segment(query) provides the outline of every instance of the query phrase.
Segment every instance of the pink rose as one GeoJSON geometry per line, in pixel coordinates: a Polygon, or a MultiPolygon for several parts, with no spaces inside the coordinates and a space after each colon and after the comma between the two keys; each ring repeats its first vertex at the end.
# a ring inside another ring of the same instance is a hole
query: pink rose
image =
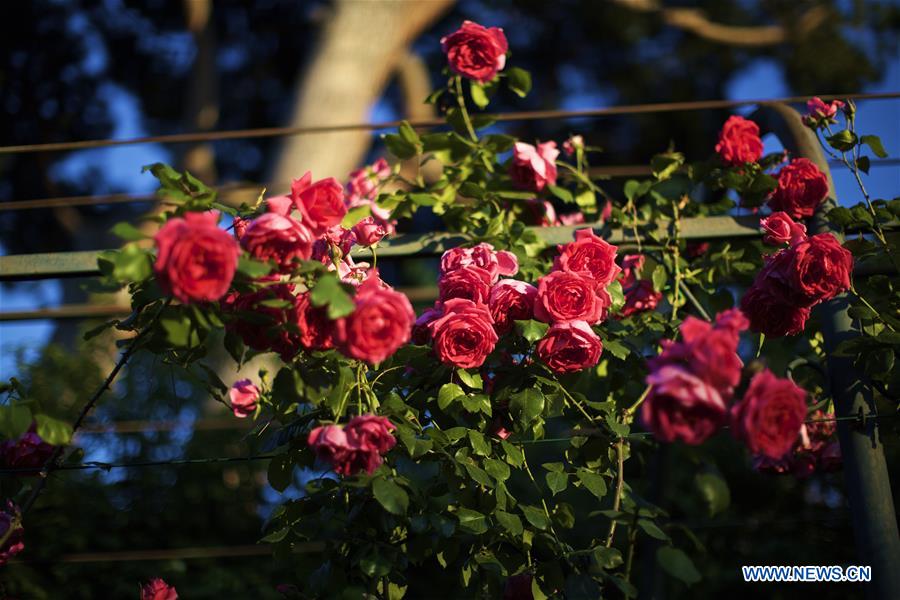
{"type": "Polygon", "coordinates": [[[331,465],[338,474],[351,475],[350,466],[346,461],[351,450],[346,433],[339,425],[327,425],[315,428],[308,435],[307,442],[319,459],[331,465]]]}
{"type": "Polygon", "coordinates": [[[434,320],[441,316],[442,310],[438,302],[436,306],[426,309],[415,321],[412,332],[412,340],[414,344],[421,345],[426,345],[431,343],[431,334],[428,326],[434,320]]]}
{"type": "Polygon", "coordinates": [[[728,166],[737,166],[758,161],[762,155],[763,145],[759,135],[759,128],[757,124],[740,116],[734,115],[727,120],[719,134],[719,140],[714,149],[728,166]]]}
{"type": "Polygon", "coordinates": [[[240,249],[231,235],[217,227],[218,213],[212,211],[204,213],[188,212],[181,218],[170,218],[154,237],[157,248],[157,257],[153,267],[158,283],[165,293],[170,294],[183,303],[219,300],[228,291],[236,270],[240,249]]]}
{"type": "Polygon", "coordinates": [[[553,271],[547,275],[539,279],[534,308],[534,317],[542,322],[555,323],[579,320],[594,324],[605,319],[611,300],[606,290],[598,290],[594,281],[585,276],[586,272],[553,271]]]}
{"type": "Polygon", "coordinates": [[[707,242],[689,242],[686,246],[686,252],[687,256],[691,258],[695,258],[699,257],[703,255],[709,250],[710,244],[707,242]]]}
{"type": "Polygon", "coordinates": [[[527,320],[533,318],[534,304],[537,293],[537,288],[525,282],[511,279],[504,279],[497,282],[490,291],[488,302],[489,309],[493,319],[495,329],[500,335],[507,332],[513,327],[514,320],[527,320]]]}
{"type": "Polygon", "coordinates": [[[578,149],[584,149],[584,138],[580,135],[574,135],[567,139],[563,144],[563,150],[566,155],[570,157],[575,154],[578,149]]]}
{"type": "Polygon", "coordinates": [[[662,293],[654,290],[651,282],[646,280],[641,280],[631,287],[625,292],[625,303],[619,314],[619,318],[626,318],[632,315],[655,310],[659,302],[662,298],[662,293]]]}
{"type": "Polygon", "coordinates": [[[779,211],[772,214],[769,217],[761,219],[760,224],[765,232],[764,242],[773,245],[796,244],[806,239],[806,228],[804,224],[795,222],[787,213],[779,211]]]}
{"type": "Polygon", "coordinates": [[[831,233],[822,233],[810,237],[806,240],[797,244],[787,251],[790,259],[788,275],[788,281],[796,304],[813,304],[831,299],[850,288],[850,278],[853,268],[853,258],[851,253],[843,247],[831,233]]]}
{"type": "Polygon", "coordinates": [[[346,191],[352,202],[359,199],[374,199],[377,193],[378,186],[391,175],[391,167],[384,158],[379,158],[372,165],[364,167],[354,171],[349,174],[349,181],[346,187],[346,191]]]}
{"type": "Polygon", "coordinates": [[[598,236],[590,229],[582,229],[575,232],[575,241],[558,247],[559,253],[554,262],[554,269],[566,271],[589,273],[597,286],[605,287],[614,281],[622,269],[615,263],[617,247],[610,244],[598,236]]]}
{"type": "Polygon", "coordinates": [[[639,279],[645,263],[646,256],[642,254],[628,254],[623,256],[622,263],[622,267],[620,280],[623,288],[627,288],[635,284],[639,279]]]}
{"type": "Polygon", "coordinates": [[[403,294],[388,287],[374,274],[361,284],[354,299],[356,307],[354,312],[338,322],[338,334],[341,352],[347,356],[374,364],[379,363],[389,357],[401,346],[410,340],[412,326],[415,320],[415,314],[408,298],[403,294]]]}
{"type": "Polygon", "coordinates": [[[557,177],[557,169],[555,161],[559,154],[555,142],[551,141],[534,146],[521,142],[516,142],[514,146],[512,162],[510,166],[510,175],[515,185],[521,189],[538,192],[544,189],[548,184],[555,185],[557,177]]]}
{"type": "Polygon", "coordinates": [[[765,280],[751,286],[745,293],[741,300],[741,310],[746,314],[750,321],[750,327],[753,331],[765,334],[768,338],[775,338],[796,335],[803,332],[806,322],[810,316],[810,307],[797,306],[788,302],[780,291],[780,286],[772,284],[772,280],[765,280]]]}
{"type": "Polygon", "coordinates": [[[221,306],[224,313],[231,317],[226,324],[226,329],[237,334],[248,347],[261,352],[272,351],[278,353],[285,362],[289,362],[299,349],[300,341],[298,335],[292,332],[286,325],[296,321],[295,313],[297,300],[293,292],[293,286],[288,284],[276,284],[264,287],[255,292],[242,294],[235,292],[228,295],[222,302],[221,306]],[[267,300],[281,300],[289,306],[285,307],[267,306],[261,303],[267,300]]]}
{"type": "Polygon", "coordinates": [[[397,440],[390,432],[396,428],[388,418],[371,414],[364,414],[352,418],[344,428],[349,444],[353,447],[357,447],[363,450],[383,454],[395,446],[397,440]]]}
{"type": "Polygon", "coordinates": [[[561,225],[566,226],[573,226],[585,223],[585,216],[581,211],[569,213],[560,214],[558,218],[561,225]]]}
{"type": "Polygon", "coordinates": [[[806,416],[806,392],[791,381],[776,377],[767,369],[754,376],[742,400],[732,408],[731,415],[734,434],[738,439],[742,439],[754,454],[760,454],[772,459],[779,459],[789,452],[797,439],[806,416]]]}
{"type": "Polygon", "coordinates": [[[244,218],[236,215],[233,219],[233,233],[235,238],[238,242],[245,232],[251,221],[250,219],[244,218]]]}
{"type": "Polygon", "coordinates": [[[141,600],[178,600],[178,594],[174,586],[170,586],[163,580],[159,578],[154,578],[141,587],[141,600]]]}
{"type": "Polygon", "coordinates": [[[507,41],[502,29],[495,27],[487,28],[470,21],[464,21],[461,27],[455,32],[441,39],[442,50],[447,56],[449,66],[452,71],[467,78],[484,83],[493,80],[498,72],[504,68],[508,49],[507,41]]]}
{"type": "Polygon", "coordinates": [[[343,188],[339,182],[333,178],[322,179],[313,183],[311,179],[311,173],[307,172],[299,179],[293,181],[291,187],[291,199],[295,207],[301,213],[303,224],[311,230],[316,236],[320,235],[330,228],[340,224],[347,212],[347,207],[344,202],[343,188]]]}
{"type": "Polygon", "coordinates": [[[585,321],[569,321],[552,325],[544,336],[537,344],[537,356],[555,373],[566,373],[579,371],[586,368],[595,366],[599,361],[602,350],[602,342],[585,321]]]}
{"type": "Polygon", "coordinates": [[[382,240],[387,234],[383,226],[375,221],[373,217],[370,216],[363,219],[352,228],[356,241],[360,246],[367,247],[373,246],[382,240]]]}
{"type": "Polygon", "coordinates": [[[5,541],[0,546],[0,567],[8,563],[9,559],[21,552],[25,546],[23,541],[24,535],[24,529],[21,524],[21,516],[18,508],[8,500],[6,510],[0,510],[0,539],[5,537],[5,541]]]}
{"type": "Polygon", "coordinates": [[[450,272],[440,277],[438,281],[439,295],[441,302],[454,298],[466,298],[478,304],[486,304],[491,290],[491,277],[489,272],[473,264],[450,272]]]}
{"type": "Polygon", "coordinates": [[[492,318],[487,306],[476,304],[470,300],[458,298],[443,302],[443,314],[428,325],[434,344],[434,350],[442,363],[462,368],[480,367],[493,350],[498,338],[493,326],[492,318]]]}
{"type": "Polygon", "coordinates": [[[229,391],[229,395],[231,406],[235,416],[239,418],[245,418],[255,413],[260,393],[259,389],[248,379],[244,379],[235,382],[229,391]]]}
{"type": "Polygon", "coordinates": [[[246,229],[240,241],[242,246],[256,259],[262,261],[273,260],[284,273],[291,270],[296,259],[306,260],[311,257],[314,238],[307,226],[290,216],[290,205],[284,197],[274,197],[267,201],[268,212],[253,220],[246,229]]]}
{"type": "Polygon", "coordinates": [[[36,474],[44,465],[53,453],[54,446],[44,441],[36,432],[36,425],[32,424],[28,431],[15,440],[6,440],[0,444],[0,463],[7,468],[22,469],[34,469],[33,473],[23,472],[22,475],[36,474]]]}
{"type": "Polygon", "coordinates": [[[817,208],[826,198],[829,192],[829,186],[827,176],[810,160],[803,158],[798,158],[782,168],[778,175],[778,184],[768,201],[768,206],[774,211],[783,211],[795,219],[811,217],[817,208]]]}
{"type": "Polygon", "coordinates": [[[299,342],[306,350],[324,350],[335,347],[336,323],[328,318],[326,307],[314,307],[310,301],[308,291],[296,296],[296,301],[293,313],[294,323],[299,331],[299,342]]]}
{"type": "Polygon", "coordinates": [[[658,439],[667,442],[678,440],[691,445],[700,444],[711,436],[724,423],[727,408],[718,391],[711,385],[682,367],[668,365],[650,373],[647,377],[647,383],[651,389],[641,408],[642,421],[654,434],[658,439]]]}
{"type": "Polygon", "coordinates": [[[839,100],[834,100],[827,103],[816,96],[807,102],[807,113],[803,118],[803,122],[808,126],[814,128],[837,122],[835,118],[838,111],[844,107],[845,103],[839,100]]]}
{"type": "Polygon", "coordinates": [[[469,248],[458,247],[445,251],[441,258],[440,271],[442,277],[454,271],[470,266],[475,266],[485,270],[488,274],[489,283],[495,283],[500,276],[514,276],[518,270],[518,262],[516,257],[513,253],[506,251],[495,251],[492,245],[485,243],[480,243],[476,246],[469,248]]]}

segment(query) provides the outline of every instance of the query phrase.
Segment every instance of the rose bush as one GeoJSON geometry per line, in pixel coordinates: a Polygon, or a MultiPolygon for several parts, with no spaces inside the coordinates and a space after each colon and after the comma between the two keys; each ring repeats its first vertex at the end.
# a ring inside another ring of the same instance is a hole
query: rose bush
{"type": "MultiPolygon", "coordinates": [[[[351,173],[346,185],[306,173],[284,194],[235,208],[219,202],[213,189],[162,164],[150,166],[170,204],[152,247],[124,227],[129,244],[100,258],[109,289],[129,288],[134,316],[111,325],[136,334],[130,343],[187,372],[239,417],[260,420],[252,435],[272,454],[267,483],[287,495],[267,520],[264,538],[298,578],[284,589],[307,597],[424,597],[439,589],[454,597],[593,597],[636,594],[631,575],[636,556],[648,551],[666,572],[691,585],[698,580],[683,523],[625,481],[625,463],[661,443],[689,444],[698,463],[715,464],[716,456],[703,445],[726,425],[749,451],[747,468],[807,477],[840,464],[834,432],[815,418],[834,413],[826,384],[792,373],[795,354],[814,366],[823,361],[820,330],[811,310],[847,293],[861,333],[838,348],[865,369],[872,388],[886,397],[897,389],[897,330],[895,281],[883,275],[864,284],[852,276],[856,262],[876,265],[895,256],[880,226],[897,214],[897,201],[828,209],[827,218],[845,230],[867,232],[848,243],[805,218],[827,210],[827,177],[802,156],[772,172],[785,155],[764,156],[759,126],[739,116],[728,118],[710,159],[693,163],[672,149],[652,158],[650,176],[609,192],[592,179],[588,157],[598,151],[577,135],[564,142],[562,158],[554,140],[532,145],[502,133],[483,133],[491,119],[477,113],[503,85],[519,96],[529,93],[530,75],[507,64],[508,45],[501,30],[469,22],[440,41],[448,59],[447,85],[428,98],[445,113],[449,130],[419,133],[407,123],[382,139],[389,152],[399,160],[441,164],[437,178],[409,180],[385,160],[351,173]],[[416,311],[401,287],[393,288],[376,268],[379,248],[421,211],[440,216],[449,234],[428,239],[420,253],[435,255],[437,299],[416,311]],[[727,216],[756,209],[762,239],[704,240],[704,232],[681,235],[685,220],[727,216]],[[233,358],[233,377],[227,382],[203,360],[221,346],[233,358]],[[251,373],[241,367],[263,354],[270,365],[251,373]],[[218,212],[232,218],[233,235],[217,224],[218,212]],[[319,549],[314,555],[294,551],[309,544],[319,549]]],[[[852,105],[816,103],[805,121],[837,152],[856,152],[864,142],[878,154],[881,142],[852,133],[852,105]],[[842,109],[849,134],[831,133],[842,109]]],[[[20,519],[12,508],[0,520],[3,560],[22,550],[20,519]]],[[[681,504],[703,497],[719,510],[728,503],[727,481],[707,467],[701,481],[715,479],[681,504]]],[[[32,415],[14,384],[9,405],[22,412],[15,438],[24,434],[32,415]]],[[[55,431],[46,415],[37,415],[37,433],[55,431]]],[[[150,593],[176,593],[155,580],[150,593]]]]}

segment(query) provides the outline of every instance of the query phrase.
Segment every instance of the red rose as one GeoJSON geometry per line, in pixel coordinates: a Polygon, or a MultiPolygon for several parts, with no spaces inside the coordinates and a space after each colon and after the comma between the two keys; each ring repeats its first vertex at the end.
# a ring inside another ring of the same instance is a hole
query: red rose
{"type": "Polygon", "coordinates": [[[300,342],[297,335],[291,332],[286,324],[296,322],[295,309],[297,300],[293,293],[293,286],[288,284],[276,284],[264,287],[255,292],[245,294],[231,293],[222,302],[223,312],[233,316],[226,324],[226,329],[237,334],[249,348],[262,352],[271,351],[277,352],[286,363],[298,352],[300,342]],[[290,305],[286,308],[267,306],[261,303],[267,300],[280,300],[290,305]]]}
{"type": "Polygon", "coordinates": [[[154,266],[157,281],[165,293],[170,294],[183,303],[219,300],[227,292],[236,271],[240,249],[231,235],[217,227],[218,213],[212,211],[203,213],[189,212],[182,218],[170,218],[154,237],[157,247],[157,256],[154,266]]]}
{"type": "Polygon", "coordinates": [[[623,288],[627,288],[633,285],[638,281],[646,259],[645,255],[641,254],[628,254],[623,256],[622,261],[622,268],[620,280],[623,288]]]}
{"type": "Polygon", "coordinates": [[[306,350],[324,350],[335,347],[336,323],[327,317],[327,307],[314,307],[310,301],[308,291],[296,296],[296,301],[293,313],[294,321],[299,331],[299,342],[306,350]]]}
{"type": "Polygon", "coordinates": [[[767,369],[754,376],[742,400],[732,408],[731,415],[734,434],[739,439],[744,440],[751,452],[775,459],[779,459],[789,452],[796,441],[806,415],[806,392],[788,379],[777,378],[767,369]]]}
{"type": "Polygon", "coordinates": [[[571,321],[552,325],[544,336],[537,344],[537,353],[540,359],[555,373],[566,373],[579,371],[586,368],[595,366],[599,361],[602,351],[602,342],[585,321],[571,321]]]}
{"type": "Polygon", "coordinates": [[[359,359],[374,364],[385,360],[410,339],[412,326],[415,320],[415,314],[407,296],[388,287],[376,275],[370,277],[360,285],[354,299],[356,306],[354,312],[338,322],[338,334],[341,352],[349,357],[359,359]]]}
{"type": "Polygon", "coordinates": [[[299,179],[293,181],[291,187],[291,201],[302,216],[302,221],[305,226],[312,230],[316,236],[320,235],[330,228],[340,224],[348,210],[344,202],[343,188],[339,182],[333,178],[322,179],[312,184],[311,173],[307,172],[299,179]]]}
{"type": "Polygon", "coordinates": [[[327,425],[315,428],[308,435],[307,442],[319,459],[333,466],[337,473],[347,475],[351,474],[347,460],[351,450],[346,433],[339,425],[327,425]]]}
{"type": "Polygon", "coordinates": [[[365,451],[384,454],[396,445],[396,439],[390,432],[396,428],[388,418],[369,414],[364,414],[352,418],[344,428],[349,444],[353,447],[357,447],[365,451]]]}
{"type": "Polygon", "coordinates": [[[507,41],[502,29],[495,27],[487,28],[470,21],[464,21],[461,27],[455,32],[441,39],[441,47],[447,58],[452,71],[467,78],[484,83],[493,80],[498,72],[504,68],[508,49],[507,41]]]}
{"type": "Polygon", "coordinates": [[[434,350],[442,363],[462,368],[471,368],[481,366],[496,344],[498,337],[494,329],[491,314],[486,306],[476,304],[470,300],[458,298],[449,300],[443,303],[443,314],[428,325],[434,344],[434,350]]]}
{"type": "Polygon", "coordinates": [[[719,140],[715,147],[717,153],[727,165],[735,166],[758,161],[762,155],[763,145],[759,135],[759,128],[756,123],[734,114],[727,120],[719,134],[719,140]]]}
{"type": "Polygon", "coordinates": [[[495,330],[500,334],[508,332],[513,326],[513,321],[532,319],[535,299],[537,292],[537,288],[525,282],[511,279],[504,279],[497,282],[490,291],[488,306],[494,322],[495,330]]]}
{"type": "Polygon", "coordinates": [[[810,308],[802,306],[797,306],[786,301],[783,293],[779,293],[780,285],[770,285],[772,281],[765,281],[751,286],[741,299],[741,310],[746,314],[750,321],[750,327],[753,331],[764,334],[770,338],[796,335],[802,332],[810,315],[810,308]]]}
{"type": "Polygon", "coordinates": [[[521,142],[515,142],[512,160],[510,167],[510,176],[516,186],[521,189],[538,192],[544,189],[548,184],[555,185],[557,177],[557,169],[555,161],[559,154],[555,142],[551,141],[534,146],[521,142]]]}
{"type": "Polygon", "coordinates": [[[760,224],[765,232],[764,242],[776,246],[789,243],[793,245],[803,241],[807,238],[805,224],[795,222],[787,213],[779,211],[772,213],[769,217],[761,219],[760,224]]]}
{"type": "Polygon", "coordinates": [[[431,343],[431,335],[428,327],[431,322],[441,316],[442,312],[439,301],[436,306],[426,309],[415,321],[412,332],[412,340],[414,344],[421,345],[426,345],[431,343]]]}
{"type": "Polygon", "coordinates": [[[364,247],[369,247],[374,245],[381,241],[387,234],[383,226],[375,221],[373,217],[370,216],[363,219],[355,225],[352,229],[357,244],[364,247]]]}
{"type": "Polygon", "coordinates": [[[7,506],[5,510],[0,510],[0,538],[6,538],[0,548],[0,566],[4,565],[14,556],[24,550],[24,530],[21,524],[21,516],[17,507],[7,500],[7,506]],[[13,528],[10,533],[11,526],[13,528]]]}
{"type": "Polygon", "coordinates": [[[538,280],[538,289],[534,307],[534,315],[536,319],[550,323],[557,323],[578,320],[586,321],[590,325],[605,319],[611,300],[606,290],[598,290],[594,281],[586,277],[586,272],[553,271],[538,280]]]}
{"type": "Polygon", "coordinates": [[[169,585],[163,580],[159,578],[153,578],[148,583],[141,587],[141,600],[178,600],[178,595],[175,587],[169,585]]]}
{"type": "Polygon", "coordinates": [[[774,211],[783,211],[795,219],[811,217],[817,208],[826,198],[829,192],[829,186],[827,176],[810,160],[803,158],[798,158],[782,168],[778,175],[777,187],[768,200],[768,206],[774,211]]]}
{"type": "Polygon", "coordinates": [[[239,216],[235,216],[233,219],[233,232],[235,239],[239,241],[245,232],[251,220],[246,218],[243,218],[239,216]]]}
{"type": "MultiPolygon", "coordinates": [[[[19,469],[34,469],[33,474],[37,474],[54,451],[54,446],[43,440],[36,432],[35,424],[32,424],[28,431],[15,440],[8,440],[0,444],[0,460],[5,467],[19,469]]],[[[21,475],[28,475],[24,471],[21,475]]]]}
{"type": "Polygon", "coordinates": [[[514,276],[518,270],[518,264],[516,256],[512,253],[507,251],[495,251],[492,245],[485,243],[481,243],[471,248],[464,248],[458,247],[445,251],[441,258],[440,271],[442,277],[456,270],[471,266],[476,266],[488,272],[489,276],[489,283],[495,283],[500,276],[514,276]]]}
{"type": "Polygon", "coordinates": [[[240,241],[242,246],[255,258],[264,262],[271,259],[284,271],[290,271],[296,259],[306,260],[311,257],[314,238],[307,226],[290,216],[290,203],[282,196],[267,200],[268,212],[253,220],[247,227],[240,241]]]}
{"type": "Polygon", "coordinates": [[[554,263],[554,269],[566,271],[590,273],[595,284],[600,287],[605,287],[614,281],[622,269],[615,263],[617,247],[610,244],[598,236],[590,229],[583,229],[575,232],[575,241],[558,247],[559,253],[554,263]]]}
{"type": "Polygon", "coordinates": [[[625,292],[625,303],[619,314],[619,318],[626,318],[633,315],[649,311],[655,310],[662,297],[662,293],[654,290],[651,282],[646,280],[641,280],[625,292]]]}
{"type": "Polygon", "coordinates": [[[229,391],[229,398],[234,415],[239,418],[244,418],[255,413],[260,393],[259,389],[248,379],[244,379],[235,382],[229,391]]]}
{"type": "Polygon", "coordinates": [[[489,272],[477,266],[470,265],[441,276],[438,281],[439,297],[441,301],[457,298],[466,298],[478,304],[487,304],[491,288],[491,277],[489,272]]]}
{"type": "Polygon", "coordinates": [[[391,167],[384,158],[379,158],[371,165],[363,167],[350,173],[346,191],[351,203],[364,199],[374,200],[376,196],[379,184],[391,175],[391,167]]]}
{"type": "Polygon", "coordinates": [[[851,253],[843,247],[831,233],[823,233],[812,236],[791,248],[786,255],[790,258],[789,275],[788,281],[797,304],[813,304],[828,300],[850,289],[850,277],[853,267],[853,258],[851,253]]]}
{"type": "Polygon", "coordinates": [[[702,443],[718,429],[726,417],[726,406],[719,393],[713,386],[681,367],[668,365],[649,373],[646,380],[651,389],[642,406],[642,421],[654,434],[658,439],[667,442],[678,440],[694,445],[702,443]]]}
{"type": "Polygon", "coordinates": [[[686,254],[691,258],[696,258],[703,255],[708,251],[710,246],[709,242],[688,242],[686,246],[686,254]]]}

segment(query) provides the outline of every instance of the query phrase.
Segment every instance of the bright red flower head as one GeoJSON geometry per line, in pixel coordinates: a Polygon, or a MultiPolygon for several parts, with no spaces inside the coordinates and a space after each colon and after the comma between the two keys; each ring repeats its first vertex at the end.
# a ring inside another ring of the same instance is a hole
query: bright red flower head
{"type": "Polygon", "coordinates": [[[534,315],[536,319],[549,323],[557,323],[580,320],[592,324],[598,323],[606,318],[611,299],[605,290],[597,287],[595,281],[589,278],[589,273],[585,272],[554,271],[539,279],[534,308],[534,315]]]}
{"type": "Polygon", "coordinates": [[[763,145],[759,133],[759,128],[757,124],[740,116],[732,115],[726,122],[720,132],[718,142],[714,148],[725,163],[732,166],[737,166],[758,161],[762,155],[763,145]]]}
{"type": "Polygon", "coordinates": [[[571,321],[552,325],[537,345],[537,356],[555,373],[566,373],[579,371],[597,365],[602,352],[602,342],[585,321],[571,321]]]}
{"type": "Polygon", "coordinates": [[[510,166],[510,175],[515,185],[520,189],[539,192],[545,188],[548,184],[555,185],[557,177],[557,168],[554,162],[560,153],[554,141],[550,141],[533,146],[522,142],[516,142],[514,146],[512,162],[510,166]]]}
{"type": "Polygon", "coordinates": [[[600,287],[605,287],[614,281],[622,269],[615,263],[617,247],[610,244],[598,236],[590,229],[582,229],[575,232],[575,241],[559,246],[559,254],[554,261],[554,269],[558,270],[589,273],[596,285],[600,287]]]}
{"type": "Polygon", "coordinates": [[[817,208],[828,196],[829,188],[827,176],[810,160],[803,158],[798,158],[782,168],[778,175],[778,182],[777,187],[768,201],[768,206],[774,211],[782,211],[795,219],[811,217],[817,208]]]}
{"type": "Polygon", "coordinates": [[[734,435],[746,443],[751,452],[773,459],[779,459],[790,451],[797,439],[806,416],[806,392],[788,379],[778,378],[767,369],[754,376],[742,400],[732,408],[731,413],[734,435]]]}
{"type": "Polygon", "coordinates": [[[496,331],[501,334],[509,331],[513,327],[514,320],[525,320],[533,318],[535,299],[537,295],[537,288],[525,282],[512,279],[504,279],[497,282],[490,291],[488,303],[496,331]]]}
{"type": "Polygon", "coordinates": [[[447,56],[448,62],[452,71],[467,78],[484,83],[493,80],[498,72],[505,67],[508,44],[502,29],[495,27],[488,28],[470,21],[464,21],[461,27],[455,32],[441,39],[442,50],[447,56]]]}
{"type": "Polygon", "coordinates": [[[321,235],[328,229],[340,224],[348,210],[344,200],[343,186],[334,178],[327,178],[312,183],[311,173],[307,172],[299,179],[293,181],[291,187],[291,199],[295,208],[301,213],[303,224],[311,230],[315,236],[321,235]]]}
{"type": "Polygon", "coordinates": [[[354,301],[356,305],[354,312],[338,322],[338,334],[341,352],[350,357],[366,361],[371,364],[379,363],[389,357],[399,348],[410,340],[412,327],[415,321],[415,314],[408,298],[403,294],[385,286],[375,274],[360,285],[354,301]]]}
{"type": "Polygon", "coordinates": [[[457,298],[442,303],[443,314],[428,324],[435,352],[442,363],[461,368],[480,367],[496,345],[498,338],[493,326],[493,321],[487,306],[476,304],[470,300],[457,298]]]}

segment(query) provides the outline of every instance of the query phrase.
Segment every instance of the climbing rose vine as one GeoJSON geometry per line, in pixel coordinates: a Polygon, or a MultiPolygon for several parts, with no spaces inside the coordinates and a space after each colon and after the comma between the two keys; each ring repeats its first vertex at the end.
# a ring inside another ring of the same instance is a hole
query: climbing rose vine
{"type": "MultiPolygon", "coordinates": [[[[259,447],[275,454],[268,467],[268,485],[287,494],[267,520],[263,539],[292,567],[297,581],[278,588],[293,597],[427,597],[440,588],[448,597],[542,598],[637,594],[631,576],[634,558],[648,551],[666,572],[690,585],[699,579],[683,529],[625,478],[625,464],[662,443],[691,445],[711,465],[704,445],[724,428],[748,450],[747,468],[804,477],[841,465],[828,386],[813,375],[826,361],[814,308],[848,297],[860,334],[836,349],[857,361],[877,393],[897,396],[897,277],[854,278],[854,268],[897,260],[881,226],[898,217],[898,199],[836,208],[828,178],[814,157],[765,155],[760,128],[751,118],[729,116],[708,159],[691,162],[672,148],[652,158],[650,177],[607,189],[592,178],[589,161],[600,152],[579,135],[558,141],[520,140],[494,129],[484,109],[503,88],[524,97],[531,89],[530,74],[512,65],[503,30],[467,21],[440,41],[447,59],[446,84],[428,98],[446,117],[447,128],[424,133],[405,123],[382,139],[393,160],[379,160],[350,174],[346,184],[304,173],[287,192],[236,207],[225,204],[202,181],[161,164],[150,165],[167,206],[152,241],[125,223],[114,230],[128,242],[121,250],[104,253],[99,263],[109,290],[128,287],[134,315],[108,325],[136,334],[130,343],[197,379],[238,418],[255,419],[259,447]],[[379,255],[422,212],[441,217],[447,233],[427,238],[417,252],[432,259],[436,300],[413,307],[396,268],[378,268],[379,255]],[[734,218],[760,236],[736,240],[708,239],[705,224],[734,218]],[[224,369],[212,369],[207,355],[223,346],[233,361],[224,369]],[[426,177],[417,167],[433,160],[442,168],[426,177]],[[316,553],[294,552],[312,542],[316,553]],[[787,355],[815,368],[802,370],[787,355]],[[864,232],[844,244],[846,232],[864,232]]],[[[27,471],[47,464],[54,447],[70,442],[49,416],[29,412],[19,387],[10,386],[10,406],[21,413],[0,452],[6,467],[23,468],[22,493],[29,489],[27,471]]],[[[878,137],[856,135],[853,103],[813,100],[803,121],[829,154],[842,157],[857,176],[868,169],[862,146],[883,155],[878,137]]],[[[0,562],[23,551],[23,516],[11,502],[0,515],[0,562]]],[[[142,598],[176,598],[174,587],[154,578],[141,589],[142,598]]],[[[704,480],[715,479],[713,506],[727,505],[727,481],[708,468],[704,480]]]]}

